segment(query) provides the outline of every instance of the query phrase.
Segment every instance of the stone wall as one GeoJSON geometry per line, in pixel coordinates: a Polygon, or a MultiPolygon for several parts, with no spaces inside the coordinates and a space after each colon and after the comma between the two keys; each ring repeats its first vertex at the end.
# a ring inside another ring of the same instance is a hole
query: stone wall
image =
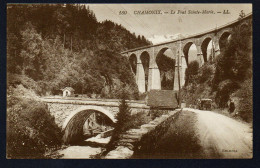
{"type": "Polygon", "coordinates": [[[151,121],[147,124],[142,125],[139,129],[131,129],[129,130],[125,133],[120,135],[120,140],[118,141],[116,149],[109,152],[105,157],[105,159],[127,159],[131,158],[134,152],[135,145],[139,142],[144,135],[155,129],[156,129],[157,126],[164,122],[170,117],[174,117],[177,113],[181,111],[181,109],[176,109],[178,110],[170,111],[169,110],[168,114],[158,117],[151,121]]]}
{"type": "Polygon", "coordinates": [[[63,123],[65,120],[70,114],[70,113],[80,107],[82,105],[66,104],[49,103],[47,103],[48,107],[49,110],[52,116],[54,116],[55,120],[55,123],[60,127],[62,127],[63,123]]]}

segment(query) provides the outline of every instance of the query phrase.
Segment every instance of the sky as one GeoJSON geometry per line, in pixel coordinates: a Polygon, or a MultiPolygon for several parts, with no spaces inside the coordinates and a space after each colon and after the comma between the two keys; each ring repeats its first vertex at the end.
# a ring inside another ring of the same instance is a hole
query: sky
{"type": "Polygon", "coordinates": [[[98,21],[110,20],[123,26],[131,32],[137,35],[144,35],[147,39],[156,37],[174,35],[179,34],[186,35],[190,35],[206,31],[210,29],[214,29],[219,26],[220,26],[237,19],[241,10],[243,10],[245,14],[252,13],[252,4],[87,4],[90,8],[95,14],[98,21]],[[213,10],[215,14],[188,14],[188,10],[194,11],[213,10]],[[160,9],[162,14],[148,14],[144,15],[136,14],[134,13],[145,11],[143,10],[155,12],[160,9]],[[186,14],[176,14],[178,10],[185,11],[186,9],[186,14]],[[127,11],[126,15],[119,15],[119,11],[127,11]],[[229,14],[223,14],[223,10],[228,10],[229,14]],[[170,15],[171,11],[175,11],[175,14],[171,14],[170,15]],[[163,12],[169,12],[167,14],[163,12]]]}

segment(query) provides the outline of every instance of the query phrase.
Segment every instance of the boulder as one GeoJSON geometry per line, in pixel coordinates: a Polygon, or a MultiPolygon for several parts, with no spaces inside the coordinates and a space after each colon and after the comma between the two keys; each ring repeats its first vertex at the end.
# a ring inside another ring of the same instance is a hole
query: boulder
{"type": "Polygon", "coordinates": [[[114,150],[109,152],[105,157],[105,159],[128,159],[132,156],[134,152],[128,148],[126,147],[120,146],[118,147],[114,150]]]}

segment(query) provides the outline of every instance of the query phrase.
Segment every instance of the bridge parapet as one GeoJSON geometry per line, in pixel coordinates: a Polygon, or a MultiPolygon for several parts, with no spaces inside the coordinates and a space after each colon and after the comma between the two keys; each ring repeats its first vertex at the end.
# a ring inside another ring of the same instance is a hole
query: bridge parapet
{"type": "MultiPolygon", "coordinates": [[[[114,107],[118,107],[119,105],[120,100],[118,99],[113,99],[115,100],[109,99],[111,100],[101,99],[95,99],[91,100],[91,99],[84,100],[78,99],[70,99],[52,98],[41,98],[41,100],[47,103],[67,104],[82,105],[90,105],[103,106],[114,107]]],[[[127,100],[126,102],[128,103],[129,107],[133,108],[137,108],[148,109],[151,108],[145,104],[145,101],[135,101],[127,100]]]]}

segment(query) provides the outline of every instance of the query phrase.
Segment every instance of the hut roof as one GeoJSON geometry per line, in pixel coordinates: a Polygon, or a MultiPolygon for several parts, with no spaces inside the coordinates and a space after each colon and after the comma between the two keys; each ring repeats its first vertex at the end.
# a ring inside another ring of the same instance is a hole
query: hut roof
{"type": "Polygon", "coordinates": [[[72,87],[65,87],[64,89],[60,89],[63,91],[68,90],[72,92],[75,91],[72,87]]]}

